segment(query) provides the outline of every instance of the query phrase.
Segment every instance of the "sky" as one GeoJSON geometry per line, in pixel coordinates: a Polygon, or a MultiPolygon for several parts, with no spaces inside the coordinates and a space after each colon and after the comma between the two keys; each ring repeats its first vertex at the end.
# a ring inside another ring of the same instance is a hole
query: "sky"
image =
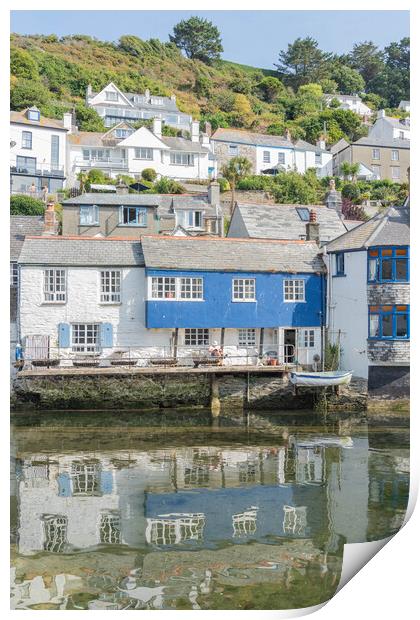
{"type": "Polygon", "coordinates": [[[87,34],[102,40],[117,41],[122,34],[136,35],[142,39],[157,38],[165,42],[176,23],[193,15],[204,17],[216,24],[221,33],[224,50],[222,55],[224,59],[263,68],[272,68],[278,57],[278,52],[299,37],[313,36],[319,43],[320,48],[326,51],[338,53],[348,53],[355,42],[371,40],[380,47],[409,35],[409,11],[403,11],[267,11],[69,11],[20,11],[11,11],[11,31],[23,34],[56,34],[60,36],[72,34],[87,34]]]}

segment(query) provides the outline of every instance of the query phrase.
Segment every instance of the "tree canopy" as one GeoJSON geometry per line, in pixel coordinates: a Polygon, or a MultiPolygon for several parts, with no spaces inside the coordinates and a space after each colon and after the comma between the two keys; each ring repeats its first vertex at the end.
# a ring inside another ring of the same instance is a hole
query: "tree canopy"
{"type": "Polygon", "coordinates": [[[173,35],[169,35],[170,41],[183,50],[188,58],[201,60],[205,63],[210,64],[215,60],[219,59],[223,49],[221,38],[218,28],[210,21],[206,19],[194,16],[187,20],[183,20],[174,26],[173,35]]]}
{"type": "Polygon", "coordinates": [[[327,62],[330,58],[331,54],[324,52],[320,49],[316,40],[310,37],[296,39],[293,43],[288,45],[287,50],[280,51],[279,56],[279,64],[275,65],[284,79],[296,88],[304,84],[318,81],[327,75],[327,62]]]}

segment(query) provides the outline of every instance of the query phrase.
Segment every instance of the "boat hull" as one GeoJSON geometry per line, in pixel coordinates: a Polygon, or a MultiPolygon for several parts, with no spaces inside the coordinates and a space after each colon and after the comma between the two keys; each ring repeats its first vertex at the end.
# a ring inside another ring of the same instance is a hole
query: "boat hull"
{"type": "Polygon", "coordinates": [[[346,372],[323,372],[315,373],[295,372],[291,373],[290,378],[291,383],[298,386],[306,386],[325,387],[339,385],[344,385],[350,383],[352,376],[352,371],[346,372]]]}

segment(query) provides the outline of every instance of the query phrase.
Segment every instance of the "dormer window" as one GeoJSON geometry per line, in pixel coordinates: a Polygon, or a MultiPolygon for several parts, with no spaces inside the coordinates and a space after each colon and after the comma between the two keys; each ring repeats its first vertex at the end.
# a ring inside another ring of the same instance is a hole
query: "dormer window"
{"type": "Polygon", "coordinates": [[[163,99],[160,97],[151,97],[151,104],[154,105],[163,105],[163,99]]]}
{"type": "Polygon", "coordinates": [[[114,91],[106,91],[105,93],[107,102],[108,101],[118,101],[118,93],[114,91]]]}
{"type": "Polygon", "coordinates": [[[39,122],[40,120],[40,111],[36,108],[29,108],[27,112],[27,116],[28,120],[37,121],[39,122]]]}
{"type": "Polygon", "coordinates": [[[125,138],[129,136],[133,132],[129,129],[120,128],[116,129],[115,130],[115,136],[118,138],[125,138]]]}

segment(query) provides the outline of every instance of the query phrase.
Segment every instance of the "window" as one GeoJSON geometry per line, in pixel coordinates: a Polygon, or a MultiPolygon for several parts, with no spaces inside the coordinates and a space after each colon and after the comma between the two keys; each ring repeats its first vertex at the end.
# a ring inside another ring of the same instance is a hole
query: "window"
{"type": "Polygon", "coordinates": [[[26,131],[22,131],[22,148],[25,149],[32,149],[32,132],[26,131]]]}
{"type": "Polygon", "coordinates": [[[391,153],[391,160],[394,161],[399,161],[399,151],[397,150],[392,150],[391,153]]]}
{"type": "Polygon", "coordinates": [[[153,160],[153,149],[151,148],[146,148],[140,147],[142,148],[135,148],[135,158],[138,159],[149,160],[153,160]]]}
{"type": "Polygon", "coordinates": [[[99,209],[97,205],[81,205],[80,208],[79,218],[79,222],[81,226],[92,225],[99,225],[99,209]]]}
{"type": "Polygon", "coordinates": [[[121,206],[120,211],[120,225],[125,226],[138,226],[147,227],[147,210],[144,208],[137,207],[121,206]]]}
{"type": "Polygon", "coordinates": [[[377,165],[372,165],[371,167],[373,174],[378,178],[376,179],[380,179],[381,175],[381,166],[377,165]]]}
{"type": "Polygon", "coordinates": [[[101,271],[100,276],[101,279],[100,300],[101,303],[121,303],[121,272],[118,270],[104,270],[106,271],[101,271]]]}
{"type": "Polygon", "coordinates": [[[255,279],[233,279],[232,288],[232,301],[255,301],[255,279]]]}
{"type": "Polygon", "coordinates": [[[306,348],[313,348],[315,345],[315,330],[311,329],[307,329],[303,330],[303,347],[306,348]]]}
{"type": "Polygon", "coordinates": [[[322,163],[322,154],[317,152],[315,154],[315,164],[317,165],[321,165],[322,163]]]}
{"type": "Polygon", "coordinates": [[[253,509],[250,509],[244,512],[235,514],[232,515],[233,538],[241,537],[245,537],[251,535],[255,533],[257,528],[257,508],[253,509]]]}
{"type": "Polygon", "coordinates": [[[154,299],[176,299],[176,277],[152,277],[151,298],[154,299]]]}
{"type": "Polygon", "coordinates": [[[383,305],[381,306],[369,306],[369,339],[409,339],[409,305],[383,305]]]}
{"type": "Polygon", "coordinates": [[[40,111],[38,110],[33,110],[29,109],[27,115],[28,119],[31,120],[36,121],[40,121],[40,111]]]}
{"type": "Polygon", "coordinates": [[[100,542],[104,544],[121,544],[121,528],[120,517],[118,513],[109,513],[107,514],[102,514],[100,522],[100,542]]]}
{"type": "Polygon", "coordinates": [[[72,324],[71,332],[72,336],[71,344],[73,352],[81,352],[90,353],[99,351],[100,341],[100,326],[96,323],[91,323],[87,324],[72,324]]]}
{"type": "Polygon", "coordinates": [[[108,101],[118,101],[118,93],[114,91],[106,91],[105,93],[107,102],[108,101]]]}
{"type": "Polygon", "coordinates": [[[19,271],[18,264],[14,262],[10,262],[10,287],[16,287],[18,286],[19,276],[19,271]]]}
{"type": "Polygon", "coordinates": [[[266,163],[270,163],[271,158],[270,157],[270,151],[263,151],[263,162],[266,163]]]}
{"type": "Polygon", "coordinates": [[[190,166],[194,165],[194,155],[191,153],[181,153],[171,152],[170,155],[170,164],[173,165],[179,165],[190,166]]]}
{"type": "Polygon", "coordinates": [[[184,299],[203,300],[203,279],[201,278],[182,277],[179,279],[180,283],[180,293],[179,295],[180,299],[184,299]]]}
{"type": "Polygon", "coordinates": [[[256,345],[256,329],[252,328],[247,328],[243,329],[238,329],[238,346],[251,347],[256,345]]]}
{"type": "Polygon", "coordinates": [[[44,546],[44,550],[55,553],[64,552],[67,541],[67,517],[59,515],[49,515],[44,517],[43,521],[45,537],[44,546]]]}
{"type": "Polygon", "coordinates": [[[335,275],[337,276],[341,276],[345,275],[345,273],[344,252],[340,252],[336,254],[335,255],[335,260],[336,264],[335,275]]]}
{"type": "Polygon", "coordinates": [[[184,227],[185,228],[203,228],[203,214],[201,211],[183,210],[176,210],[176,224],[184,227]]]}
{"type": "Polygon", "coordinates": [[[44,302],[63,303],[66,301],[66,284],[65,269],[48,269],[44,271],[44,302]]]}
{"type": "Polygon", "coordinates": [[[59,164],[59,136],[55,135],[51,135],[51,166],[56,168],[59,164]]]}
{"type": "Polygon", "coordinates": [[[82,149],[83,156],[83,160],[88,161],[92,160],[95,161],[101,161],[106,162],[110,161],[110,149],[82,149]]]}
{"type": "Polygon", "coordinates": [[[116,130],[115,128],[115,136],[118,138],[125,138],[131,135],[132,131],[128,129],[121,128],[117,128],[116,130]]]}
{"type": "Polygon", "coordinates": [[[399,133],[399,137],[400,139],[404,139],[405,138],[405,134],[404,131],[400,131],[399,133]]]}
{"type": "Polygon", "coordinates": [[[285,164],[285,153],[281,152],[279,152],[278,155],[278,163],[281,164],[285,164]]]}
{"type": "MultiPolygon", "coordinates": [[[[301,220],[306,222],[310,220],[310,213],[308,208],[305,208],[297,207],[296,210],[301,220]]],[[[306,235],[303,237],[306,238],[306,235]]]]}
{"type": "Polygon", "coordinates": [[[375,160],[380,160],[380,150],[376,148],[373,148],[372,151],[372,159],[375,160]]]}
{"type": "Polygon", "coordinates": [[[305,284],[304,280],[298,279],[294,280],[290,279],[284,280],[284,302],[305,302],[305,284]]]}
{"type": "Polygon", "coordinates": [[[400,167],[398,166],[391,166],[391,178],[394,179],[400,179],[400,167]]]}
{"type": "Polygon", "coordinates": [[[16,156],[16,164],[17,172],[29,173],[36,174],[36,158],[20,156],[16,156]]]}
{"type": "Polygon", "coordinates": [[[187,346],[209,346],[209,329],[205,328],[188,328],[184,330],[184,344],[187,346]]]}
{"type": "Polygon", "coordinates": [[[229,155],[233,156],[237,156],[238,154],[238,146],[236,145],[229,145],[228,147],[228,151],[229,155]]]}
{"type": "Polygon", "coordinates": [[[72,485],[72,495],[86,495],[90,496],[95,495],[101,495],[100,482],[100,463],[95,461],[96,462],[72,462],[70,474],[72,485]]]}
{"type": "Polygon", "coordinates": [[[159,97],[151,97],[151,99],[150,101],[152,105],[163,105],[163,99],[159,97]]]}
{"type": "Polygon", "coordinates": [[[368,249],[368,282],[409,282],[409,249],[406,247],[381,247],[368,249]]]}

